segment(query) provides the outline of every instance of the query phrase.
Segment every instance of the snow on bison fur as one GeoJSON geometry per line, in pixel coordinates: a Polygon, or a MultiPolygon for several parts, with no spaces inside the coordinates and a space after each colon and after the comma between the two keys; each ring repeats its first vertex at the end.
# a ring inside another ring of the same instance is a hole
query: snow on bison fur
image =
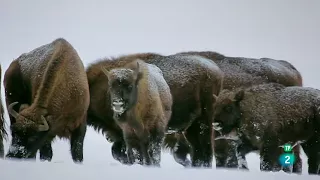
{"type": "Polygon", "coordinates": [[[259,150],[261,162],[260,169],[264,171],[273,171],[280,170],[281,167],[278,162],[278,158],[282,152],[281,146],[287,143],[292,145],[300,142],[301,145],[308,158],[308,172],[311,174],[319,174],[320,156],[320,90],[307,87],[302,87],[294,86],[288,87],[275,83],[258,85],[243,89],[228,91],[230,90],[223,90],[216,99],[214,106],[214,129],[218,131],[221,136],[231,136],[227,134],[237,134],[240,138],[243,137],[254,147],[259,150]]]}
{"type": "MultiPolygon", "coordinates": [[[[4,113],[4,109],[2,103],[1,87],[1,83],[0,86],[0,158],[3,158],[4,156],[4,147],[3,140],[6,139],[7,133],[5,130],[5,126],[4,113]]],[[[2,76],[1,64],[0,66],[0,82],[2,81],[1,74],[2,76]]]]}
{"type": "MultiPolygon", "coordinates": [[[[181,52],[176,54],[197,55],[210,59],[215,62],[224,73],[223,89],[228,89],[230,90],[241,87],[248,87],[255,85],[266,83],[279,83],[288,86],[302,86],[302,78],[300,73],[293,65],[286,61],[282,60],[276,60],[268,58],[262,58],[258,59],[239,57],[231,57],[225,56],[216,52],[208,51],[191,51],[187,52],[181,52]]],[[[234,150],[235,148],[232,141],[223,139],[214,142],[214,150],[216,161],[216,167],[226,167],[233,168],[238,167],[247,169],[246,161],[245,157],[246,153],[250,148],[250,144],[244,144],[239,147],[243,147],[243,152],[239,153],[241,157],[236,157],[234,150]],[[238,158],[240,163],[238,163],[238,158]]],[[[164,147],[171,149],[176,161],[181,164],[186,165],[188,161],[187,155],[190,151],[190,146],[185,139],[183,134],[176,134],[167,135],[164,141],[164,147]]],[[[298,156],[296,165],[301,167],[295,169],[301,172],[302,168],[300,156],[298,156]]],[[[296,151],[299,151],[298,145],[296,149],[296,151]]]]}
{"type": "Polygon", "coordinates": [[[168,126],[167,131],[185,131],[188,140],[193,148],[191,160],[194,167],[211,167],[213,155],[212,146],[212,113],[213,99],[212,94],[218,94],[222,88],[223,78],[223,74],[215,63],[203,57],[191,55],[180,55],[164,56],[152,53],[142,53],[117,57],[119,58],[106,58],[99,61],[88,66],[87,71],[91,99],[88,114],[88,124],[92,126],[97,130],[101,130],[106,134],[108,141],[113,142],[112,151],[113,157],[123,163],[127,163],[127,157],[125,153],[126,149],[121,129],[116,124],[112,117],[113,113],[108,91],[107,78],[100,68],[105,67],[108,71],[114,68],[121,67],[130,62],[140,59],[147,63],[155,65],[163,72],[163,76],[170,88],[173,100],[172,113],[168,126]]]}
{"type": "Polygon", "coordinates": [[[169,120],[171,116],[172,98],[169,87],[163,77],[162,71],[154,65],[146,63],[140,60],[138,60],[125,65],[124,67],[112,69],[110,71],[104,70],[108,80],[111,99],[111,105],[114,112],[113,117],[117,124],[122,130],[127,149],[128,161],[132,165],[136,158],[134,157],[133,148],[136,148],[141,156],[141,162],[145,165],[149,165],[160,166],[161,158],[161,147],[167,126],[169,120]]]}
{"type": "Polygon", "coordinates": [[[61,38],[59,38],[48,44],[43,45],[27,53],[21,55],[11,63],[4,76],[4,82],[6,102],[10,116],[11,125],[12,141],[9,151],[6,156],[9,158],[35,158],[37,150],[40,149],[40,160],[52,160],[52,150],[51,143],[55,137],[66,138],[70,140],[72,158],[74,162],[83,162],[83,143],[86,131],[86,115],[90,100],[88,83],[84,66],[76,51],[69,42],[61,38]]]}

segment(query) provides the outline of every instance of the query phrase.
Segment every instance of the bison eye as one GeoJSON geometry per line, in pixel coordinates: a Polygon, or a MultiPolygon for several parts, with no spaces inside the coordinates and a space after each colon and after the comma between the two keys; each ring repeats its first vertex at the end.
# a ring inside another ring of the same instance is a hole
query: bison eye
{"type": "Polygon", "coordinates": [[[132,90],[133,86],[131,85],[129,85],[128,88],[128,90],[132,90]]]}

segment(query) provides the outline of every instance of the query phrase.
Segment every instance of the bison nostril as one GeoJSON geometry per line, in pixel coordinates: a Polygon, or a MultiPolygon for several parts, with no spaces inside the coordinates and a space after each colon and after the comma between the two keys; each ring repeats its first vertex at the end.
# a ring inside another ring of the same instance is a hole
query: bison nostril
{"type": "Polygon", "coordinates": [[[123,102],[119,101],[113,101],[112,105],[113,104],[115,106],[120,106],[124,104],[123,102]]]}
{"type": "Polygon", "coordinates": [[[122,106],[124,103],[122,99],[115,99],[112,101],[112,105],[117,106],[122,106]]]}
{"type": "Polygon", "coordinates": [[[124,108],[125,103],[121,100],[120,100],[116,99],[118,100],[113,100],[112,104],[112,108],[114,112],[119,113],[123,113],[125,109],[124,108]]]}
{"type": "Polygon", "coordinates": [[[216,123],[212,123],[213,126],[219,126],[220,123],[214,122],[216,123]]]}

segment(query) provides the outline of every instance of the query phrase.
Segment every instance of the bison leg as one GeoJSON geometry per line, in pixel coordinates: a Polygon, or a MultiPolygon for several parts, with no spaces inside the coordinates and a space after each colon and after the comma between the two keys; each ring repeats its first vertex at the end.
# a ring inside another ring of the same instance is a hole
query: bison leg
{"type": "Polygon", "coordinates": [[[178,143],[176,148],[173,152],[173,156],[175,161],[185,167],[191,167],[191,162],[188,158],[187,156],[189,152],[189,148],[188,150],[187,148],[182,146],[178,143]]]}
{"type": "Polygon", "coordinates": [[[255,147],[254,147],[247,138],[243,137],[241,137],[241,141],[240,142],[237,146],[238,165],[238,168],[241,169],[245,170],[249,170],[246,159],[246,155],[251,152],[253,151],[257,151],[259,149],[255,147]]]}
{"type": "MultiPolygon", "coordinates": [[[[112,147],[111,151],[112,149],[112,154],[113,158],[123,164],[129,164],[128,159],[128,157],[126,151],[126,146],[124,141],[117,141],[113,143],[112,147]]],[[[138,152],[137,156],[140,157],[142,156],[138,152]]],[[[140,159],[139,164],[143,165],[141,164],[143,164],[141,160],[140,159]]],[[[135,157],[135,161],[137,159],[136,155],[135,157]]]]}
{"type": "Polygon", "coordinates": [[[46,142],[40,149],[40,160],[43,161],[49,161],[49,163],[52,159],[53,153],[52,149],[51,142],[46,142]]]}
{"type": "Polygon", "coordinates": [[[150,143],[148,141],[142,140],[142,142],[140,144],[141,153],[143,158],[143,163],[144,165],[148,165],[148,166],[152,165],[151,156],[150,158],[150,153],[148,151],[150,143]]]}
{"type": "MultiPolygon", "coordinates": [[[[131,132],[123,131],[123,135],[125,142],[127,157],[128,161],[128,165],[130,165],[134,164],[136,158],[135,158],[132,145],[134,141],[134,137],[133,139],[131,132]]],[[[140,153],[141,155],[141,152],[140,153]]]]}
{"type": "Polygon", "coordinates": [[[201,101],[197,108],[195,112],[199,111],[201,113],[200,116],[195,119],[186,131],[185,135],[192,147],[191,155],[192,167],[212,167],[213,150],[212,143],[212,124],[213,104],[212,93],[208,91],[205,91],[200,93],[203,94],[201,101]]]}
{"type": "Polygon", "coordinates": [[[316,136],[313,137],[305,143],[301,145],[304,151],[308,158],[308,173],[311,174],[320,174],[320,141],[319,134],[317,138],[316,136]]]}
{"type": "Polygon", "coordinates": [[[246,159],[246,155],[250,152],[258,149],[253,147],[250,142],[246,139],[242,137],[241,136],[241,140],[237,142],[232,140],[220,139],[216,141],[215,142],[214,146],[216,161],[216,167],[219,168],[238,168],[244,170],[249,170],[246,159]]]}
{"type": "Polygon", "coordinates": [[[273,138],[271,139],[266,139],[266,140],[262,146],[262,148],[260,151],[260,170],[263,171],[280,171],[281,167],[279,163],[278,164],[278,159],[282,152],[281,151],[281,147],[280,149],[277,142],[278,141],[273,138]]]}
{"type": "Polygon", "coordinates": [[[296,146],[293,148],[293,152],[294,154],[296,159],[295,163],[292,168],[292,172],[290,167],[288,168],[283,168],[283,171],[289,173],[293,172],[291,173],[301,174],[302,172],[302,161],[300,155],[300,146],[296,146]]]}
{"type": "Polygon", "coordinates": [[[150,146],[150,137],[149,133],[145,132],[139,135],[140,145],[140,155],[142,155],[143,159],[142,161],[144,165],[148,165],[149,166],[153,164],[152,160],[151,162],[151,157],[149,152],[150,146]]]}
{"type": "Polygon", "coordinates": [[[301,174],[302,172],[302,158],[301,160],[300,154],[295,154],[296,160],[295,165],[294,163],[292,172],[297,174],[301,174]]]}
{"type": "Polygon", "coordinates": [[[127,153],[128,164],[132,165],[135,161],[135,157],[133,151],[133,149],[131,145],[127,144],[126,147],[127,145],[126,149],[127,153]]]}
{"type": "Polygon", "coordinates": [[[0,158],[3,158],[4,156],[4,148],[3,139],[0,135],[0,158]]]}
{"type": "Polygon", "coordinates": [[[161,154],[162,144],[165,136],[164,129],[163,131],[159,130],[155,131],[157,132],[152,132],[151,135],[151,141],[150,148],[149,149],[153,165],[157,167],[160,167],[161,159],[161,154]]]}
{"type": "Polygon", "coordinates": [[[72,158],[75,163],[82,163],[83,161],[83,145],[86,132],[87,129],[86,122],[83,122],[79,127],[72,132],[70,141],[71,151],[72,158]]]}
{"type": "Polygon", "coordinates": [[[111,151],[112,151],[112,154],[113,158],[123,164],[128,164],[128,158],[126,152],[126,146],[124,141],[117,141],[113,143],[111,151]]]}
{"type": "Polygon", "coordinates": [[[175,161],[185,167],[189,167],[191,166],[191,162],[187,157],[187,156],[191,151],[191,146],[190,144],[183,133],[177,132],[173,132],[175,133],[167,133],[164,138],[163,143],[163,145],[162,145],[164,149],[169,149],[171,154],[173,155],[175,161]]]}
{"type": "Polygon", "coordinates": [[[173,156],[175,161],[185,167],[191,167],[191,162],[187,157],[187,155],[192,151],[191,147],[192,148],[190,144],[186,138],[184,134],[185,133],[181,133],[181,135],[179,135],[179,138],[176,144],[176,147],[173,148],[173,156]]]}
{"type": "Polygon", "coordinates": [[[187,139],[190,143],[192,147],[191,158],[193,168],[194,167],[212,167],[212,160],[213,154],[211,140],[211,126],[207,123],[202,122],[196,120],[186,131],[186,137],[187,139]]]}
{"type": "Polygon", "coordinates": [[[216,163],[216,168],[237,168],[238,166],[238,158],[236,152],[236,146],[234,146],[231,142],[231,141],[223,139],[218,139],[220,140],[216,140],[214,144],[214,148],[216,163]]]}

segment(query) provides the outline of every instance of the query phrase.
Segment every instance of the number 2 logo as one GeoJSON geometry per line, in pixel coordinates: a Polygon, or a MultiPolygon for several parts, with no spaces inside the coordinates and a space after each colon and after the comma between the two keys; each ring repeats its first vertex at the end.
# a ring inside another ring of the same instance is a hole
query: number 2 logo
{"type": "Polygon", "coordinates": [[[285,156],[285,164],[290,164],[290,156],[285,156]]]}

